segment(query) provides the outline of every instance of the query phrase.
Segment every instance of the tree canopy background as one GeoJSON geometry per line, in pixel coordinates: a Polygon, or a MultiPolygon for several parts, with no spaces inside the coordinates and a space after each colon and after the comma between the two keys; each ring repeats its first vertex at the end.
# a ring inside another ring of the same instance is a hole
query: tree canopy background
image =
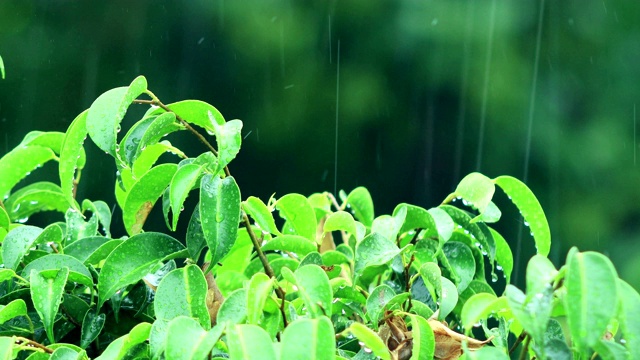
{"type": "MultiPolygon", "coordinates": [[[[5,154],[30,130],[61,131],[104,90],[128,84],[136,75],[145,74],[153,91],[166,103],[185,98],[203,99],[217,107],[227,119],[240,118],[245,122],[243,148],[232,169],[244,193],[267,199],[273,193],[331,191],[365,185],[373,194],[377,214],[390,213],[398,202],[407,202],[429,208],[440,203],[466,173],[480,171],[491,177],[508,174],[526,181],[540,200],[550,222],[554,244],[551,257],[557,264],[570,246],[600,251],[612,257],[623,277],[638,289],[640,280],[640,172],[638,155],[636,106],[640,99],[640,3],[613,1],[546,1],[508,2],[503,0],[307,1],[264,0],[248,1],[211,0],[189,1],[59,1],[7,0],[0,1],[0,51],[6,66],[6,80],[0,81],[0,153],[5,154]]],[[[109,158],[88,144],[90,164],[86,174],[112,169],[98,177],[83,176],[79,196],[115,203],[110,189],[117,176],[109,158]]],[[[522,242],[520,258],[527,259],[535,249],[515,209],[504,199],[506,210],[498,227],[515,249],[522,242]]],[[[188,137],[169,138],[180,145],[192,141],[195,153],[204,150],[188,137]]]]}

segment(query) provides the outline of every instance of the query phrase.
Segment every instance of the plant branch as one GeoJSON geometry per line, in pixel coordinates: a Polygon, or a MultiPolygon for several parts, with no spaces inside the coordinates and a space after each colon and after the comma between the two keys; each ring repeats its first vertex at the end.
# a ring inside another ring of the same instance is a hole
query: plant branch
{"type": "Polygon", "coordinates": [[[527,336],[522,349],[521,354],[520,352],[519,360],[525,360],[528,352],[528,348],[530,343],[531,337],[529,336],[527,336]]]}
{"type": "MultiPolygon", "coordinates": [[[[200,142],[204,144],[207,149],[215,155],[218,156],[218,153],[214,147],[196,130],[186,121],[176,113],[174,112],[153,95],[150,91],[149,94],[154,100],[140,100],[138,99],[134,100],[134,103],[151,105],[160,107],[167,112],[171,112],[175,114],[176,118],[180,123],[182,125],[194,135],[200,142]]],[[[230,172],[227,165],[224,169],[226,175],[230,177],[230,172]]]]}
{"type": "Polygon", "coordinates": [[[48,354],[52,354],[53,350],[41,344],[29,339],[22,337],[16,337],[16,344],[34,348],[38,349],[48,354]]]}
{"type": "Polygon", "coordinates": [[[512,354],[518,346],[528,335],[525,331],[523,331],[516,340],[512,346],[509,350],[509,354],[512,354]]]}

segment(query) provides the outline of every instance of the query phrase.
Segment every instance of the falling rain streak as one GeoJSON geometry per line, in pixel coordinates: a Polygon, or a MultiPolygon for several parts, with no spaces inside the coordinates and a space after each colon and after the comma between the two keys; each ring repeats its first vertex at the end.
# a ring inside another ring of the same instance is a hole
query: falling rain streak
{"type": "Polygon", "coordinates": [[[487,44],[487,50],[485,62],[483,94],[482,100],[480,124],[478,136],[479,136],[477,151],[476,166],[476,171],[481,171],[483,147],[484,143],[484,137],[486,117],[486,113],[489,84],[489,80],[491,71],[491,65],[493,46],[495,24],[496,0],[492,0],[488,39],[487,44]]]}
{"type": "Polygon", "coordinates": [[[335,138],[334,175],[334,195],[338,196],[337,195],[337,183],[338,161],[338,147],[339,113],[339,103],[340,65],[340,39],[338,39],[337,48],[337,64],[336,87],[336,104],[335,127],[335,138]]]}

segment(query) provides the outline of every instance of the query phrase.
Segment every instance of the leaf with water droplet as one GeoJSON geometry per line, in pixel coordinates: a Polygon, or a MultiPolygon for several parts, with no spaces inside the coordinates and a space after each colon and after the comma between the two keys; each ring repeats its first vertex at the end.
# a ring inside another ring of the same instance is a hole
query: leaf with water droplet
{"type": "Polygon", "coordinates": [[[353,211],[355,218],[362,222],[365,226],[370,227],[373,221],[374,217],[374,208],[373,201],[369,192],[366,188],[362,187],[356,187],[346,198],[347,206],[350,206],[353,211]]]}
{"type": "Polygon", "coordinates": [[[111,89],[101,95],[93,102],[88,111],[86,121],[86,128],[90,136],[94,142],[99,148],[117,158],[120,156],[116,152],[117,134],[120,127],[120,123],[124,117],[129,106],[137,97],[147,90],[147,81],[143,76],[139,76],[128,86],[111,89]]]}
{"type": "Polygon", "coordinates": [[[47,272],[47,275],[43,275],[36,270],[31,270],[30,275],[31,286],[30,287],[31,297],[35,308],[44,325],[47,336],[50,343],[56,343],[53,330],[53,325],[60,305],[62,301],[62,296],[69,272],[66,266],[61,269],[53,272],[47,272]]]}
{"type": "Polygon", "coordinates": [[[169,194],[172,213],[172,219],[171,225],[172,232],[176,230],[177,225],[180,213],[184,203],[189,193],[195,186],[201,175],[203,167],[195,164],[186,164],[186,165],[179,167],[172,179],[169,188],[169,194]]]}
{"type": "Polygon", "coordinates": [[[207,174],[201,179],[199,208],[203,232],[212,257],[210,261],[214,264],[221,260],[230,250],[236,240],[241,211],[240,206],[240,190],[233,177],[229,176],[222,179],[218,176],[207,174]]]}
{"type": "Polygon", "coordinates": [[[38,182],[26,186],[18,190],[9,197],[5,203],[5,207],[10,210],[9,215],[14,220],[28,217],[35,213],[43,211],[57,211],[64,214],[69,206],[69,202],[58,185],[50,182],[38,182]]]}
{"type": "Polygon", "coordinates": [[[321,239],[316,239],[316,232],[317,222],[314,211],[307,199],[307,198],[299,194],[291,193],[280,198],[276,203],[276,207],[279,211],[280,217],[286,219],[288,224],[292,227],[296,234],[304,237],[313,242],[321,241],[321,239]]]}
{"type": "Polygon", "coordinates": [[[262,200],[256,197],[250,196],[247,200],[242,203],[242,207],[247,214],[251,217],[260,228],[271,233],[275,235],[281,235],[280,231],[277,229],[274,218],[272,212],[262,200]]]}
{"type": "Polygon", "coordinates": [[[547,256],[550,250],[551,238],[549,226],[543,210],[538,200],[530,189],[524,183],[517,179],[509,176],[500,176],[493,180],[511,199],[516,206],[520,211],[525,221],[529,223],[534,239],[538,254],[547,256]]]}
{"type": "Polygon", "coordinates": [[[37,145],[29,145],[27,146],[19,146],[11,150],[0,159],[0,169],[2,169],[2,176],[0,176],[0,198],[3,199],[10,193],[14,186],[31,173],[35,169],[47,162],[56,158],[55,154],[50,148],[37,145]]]}
{"type": "Polygon", "coordinates": [[[26,225],[24,226],[17,227],[8,232],[3,241],[1,249],[2,251],[2,257],[5,267],[11,269],[16,270],[21,260],[33,245],[43,229],[33,226],[26,225]]]}
{"type": "Polygon", "coordinates": [[[74,119],[68,128],[60,150],[59,169],[59,173],[61,188],[64,195],[67,199],[70,205],[79,211],[79,207],[74,197],[74,190],[77,185],[76,180],[79,176],[85,164],[86,158],[83,145],[87,135],[86,122],[87,111],[84,111],[74,119]]]}
{"type": "Polygon", "coordinates": [[[208,330],[211,326],[211,322],[208,310],[206,305],[207,285],[203,272],[195,265],[187,265],[186,267],[173,270],[164,276],[157,287],[154,303],[155,316],[159,319],[167,320],[171,320],[179,316],[188,316],[195,319],[203,328],[208,330]]]}
{"type": "Polygon", "coordinates": [[[369,266],[388,264],[396,255],[400,253],[400,250],[394,242],[377,233],[371,233],[356,245],[355,254],[355,272],[360,275],[361,275],[365,268],[369,266]]]}
{"type": "Polygon", "coordinates": [[[106,316],[104,313],[96,314],[96,309],[90,309],[85,315],[82,323],[81,332],[81,340],[80,344],[81,348],[86,349],[98,336],[102,330],[105,323],[106,316]]]}

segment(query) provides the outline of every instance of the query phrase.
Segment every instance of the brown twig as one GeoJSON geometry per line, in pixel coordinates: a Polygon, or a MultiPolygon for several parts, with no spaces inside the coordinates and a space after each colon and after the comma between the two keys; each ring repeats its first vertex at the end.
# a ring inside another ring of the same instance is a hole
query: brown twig
{"type": "Polygon", "coordinates": [[[22,337],[16,337],[16,344],[21,345],[26,345],[26,346],[35,348],[39,349],[48,354],[52,354],[53,350],[41,344],[29,339],[22,337]]]}

